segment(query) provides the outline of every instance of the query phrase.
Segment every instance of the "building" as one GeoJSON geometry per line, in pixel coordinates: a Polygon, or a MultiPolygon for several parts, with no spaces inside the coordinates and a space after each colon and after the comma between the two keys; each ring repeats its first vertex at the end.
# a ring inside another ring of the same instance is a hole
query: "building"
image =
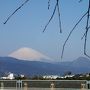
{"type": "Polygon", "coordinates": [[[7,76],[3,77],[0,78],[3,79],[11,79],[9,80],[15,79],[14,74],[10,72],[9,72],[7,76]]]}
{"type": "Polygon", "coordinates": [[[42,77],[45,79],[56,79],[60,77],[61,76],[55,75],[46,75],[42,77]]]}

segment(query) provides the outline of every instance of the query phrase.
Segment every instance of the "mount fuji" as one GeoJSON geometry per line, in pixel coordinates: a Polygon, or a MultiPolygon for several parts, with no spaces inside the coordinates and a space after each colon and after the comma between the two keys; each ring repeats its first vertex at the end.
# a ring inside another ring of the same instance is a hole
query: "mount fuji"
{"type": "Polygon", "coordinates": [[[35,61],[49,62],[50,62],[54,61],[49,57],[43,54],[42,53],[31,48],[24,47],[22,48],[21,48],[13,52],[9,55],[7,56],[11,57],[21,60],[35,61]]]}

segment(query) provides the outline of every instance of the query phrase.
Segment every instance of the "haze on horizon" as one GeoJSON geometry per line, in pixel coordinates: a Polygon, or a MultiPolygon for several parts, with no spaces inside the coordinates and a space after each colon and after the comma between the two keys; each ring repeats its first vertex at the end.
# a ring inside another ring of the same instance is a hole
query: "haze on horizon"
{"type": "MultiPolygon", "coordinates": [[[[30,1],[23,7],[10,19],[6,25],[3,25],[3,23],[6,19],[18,6],[22,4],[22,1],[20,0],[19,1],[15,0],[10,1],[12,0],[7,1],[5,0],[1,0],[0,3],[0,56],[8,56],[10,53],[19,48],[24,47],[32,48],[43,53],[48,56],[54,59],[55,60],[62,60],[60,59],[62,48],[62,46],[68,35],[70,31],[76,23],[81,16],[86,12],[88,3],[86,2],[89,0],[84,0],[80,3],[78,3],[78,0],[61,0],[60,3],[61,18],[62,24],[62,28],[63,32],[61,35],[59,32],[58,17],[56,12],[55,15],[51,22],[44,33],[42,33],[43,30],[52,13],[54,7],[55,1],[56,0],[51,1],[50,6],[50,10],[47,9],[48,5],[48,0],[43,0],[45,1],[40,0],[36,1],[30,1]]],[[[85,30],[84,26],[86,22],[83,20],[76,29],[71,36],[65,48],[65,50],[63,60],[67,60],[66,61],[70,60],[74,60],[79,57],[84,56],[83,53],[83,46],[84,40],[81,40],[82,35],[85,30]]],[[[88,39],[88,46],[87,50],[89,55],[90,55],[90,47],[89,49],[90,43],[88,39]]],[[[87,37],[90,38],[90,36],[87,37]]]]}

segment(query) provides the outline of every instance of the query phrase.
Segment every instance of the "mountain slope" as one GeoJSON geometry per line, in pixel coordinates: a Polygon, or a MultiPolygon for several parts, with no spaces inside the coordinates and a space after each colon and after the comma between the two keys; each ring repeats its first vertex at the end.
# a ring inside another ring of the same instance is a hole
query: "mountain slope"
{"type": "Polygon", "coordinates": [[[83,72],[90,72],[90,59],[84,57],[80,57],[78,58],[72,62],[71,63],[70,67],[74,70],[73,71],[77,73],[78,71],[78,73],[83,72]]]}
{"type": "Polygon", "coordinates": [[[78,58],[72,62],[72,66],[77,67],[90,67],[90,60],[88,58],[82,57],[80,57],[78,58]]]}
{"type": "Polygon", "coordinates": [[[86,58],[82,57],[79,58],[71,62],[65,62],[55,63],[51,63],[36,61],[30,61],[20,60],[10,57],[0,57],[0,73],[11,72],[18,74],[34,75],[40,75],[51,74],[55,74],[53,75],[57,74],[61,75],[59,74],[64,74],[65,72],[70,71],[73,73],[81,73],[90,72],[90,60],[86,58]]]}
{"type": "Polygon", "coordinates": [[[14,58],[8,57],[1,57],[0,60],[0,71],[3,72],[13,72],[19,74],[17,73],[21,74],[20,73],[22,74],[33,75],[39,74],[37,75],[44,74],[59,74],[59,71],[61,71],[57,68],[59,67],[54,64],[45,62],[35,61],[31,61],[19,60],[14,58]]]}

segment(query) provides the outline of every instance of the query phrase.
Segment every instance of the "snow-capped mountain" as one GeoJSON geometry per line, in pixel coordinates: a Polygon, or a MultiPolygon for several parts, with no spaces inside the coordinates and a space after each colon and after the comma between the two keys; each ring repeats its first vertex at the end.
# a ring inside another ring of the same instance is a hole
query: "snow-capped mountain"
{"type": "Polygon", "coordinates": [[[9,57],[17,58],[17,59],[21,59],[21,60],[29,60],[29,61],[44,61],[44,62],[47,61],[47,62],[50,62],[51,61],[51,58],[49,58],[49,57],[43,54],[41,52],[39,52],[31,48],[26,48],[25,46],[24,48],[21,48],[11,53],[10,55],[8,55],[9,57]],[[46,60],[44,61],[44,60],[46,60]]]}

